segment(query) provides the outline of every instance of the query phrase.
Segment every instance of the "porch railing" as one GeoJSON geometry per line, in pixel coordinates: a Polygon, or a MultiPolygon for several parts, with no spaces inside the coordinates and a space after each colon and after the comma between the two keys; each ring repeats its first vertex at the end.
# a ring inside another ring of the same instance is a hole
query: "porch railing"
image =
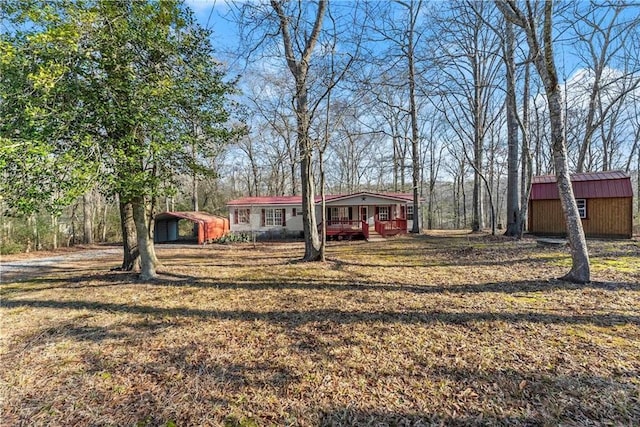
{"type": "Polygon", "coordinates": [[[336,230],[345,230],[343,231],[352,230],[361,230],[361,220],[328,220],[327,223],[327,229],[336,230]]]}
{"type": "Polygon", "coordinates": [[[361,226],[364,237],[364,238],[368,240],[369,238],[369,225],[367,221],[366,220],[362,220],[361,222],[361,226]]]}
{"type": "Polygon", "coordinates": [[[407,232],[407,219],[395,219],[385,221],[375,220],[375,229],[377,233],[384,237],[391,235],[407,232]]]}

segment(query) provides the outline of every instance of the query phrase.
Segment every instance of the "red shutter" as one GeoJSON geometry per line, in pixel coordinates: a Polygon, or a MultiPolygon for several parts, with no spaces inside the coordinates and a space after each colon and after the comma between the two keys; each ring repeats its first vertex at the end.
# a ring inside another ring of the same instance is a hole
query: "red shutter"
{"type": "Polygon", "coordinates": [[[353,218],[353,209],[354,208],[350,207],[348,209],[348,220],[352,220],[353,218]]]}
{"type": "Polygon", "coordinates": [[[266,214],[265,209],[262,209],[261,212],[261,226],[263,226],[264,228],[266,221],[266,214]]]}
{"type": "Polygon", "coordinates": [[[282,226],[286,226],[286,210],[284,207],[282,210],[282,226]]]}
{"type": "Polygon", "coordinates": [[[375,208],[375,220],[378,220],[379,218],[379,208],[377,205],[375,208]]]}
{"type": "Polygon", "coordinates": [[[234,208],[234,224],[238,224],[239,220],[239,215],[237,207],[235,210],[234,208]]]}
{"type": "Polygon", "coordinates": [[[296,217],[297,215],[296,207],[293,207],[292,210],[292,217],[296,217]]]}

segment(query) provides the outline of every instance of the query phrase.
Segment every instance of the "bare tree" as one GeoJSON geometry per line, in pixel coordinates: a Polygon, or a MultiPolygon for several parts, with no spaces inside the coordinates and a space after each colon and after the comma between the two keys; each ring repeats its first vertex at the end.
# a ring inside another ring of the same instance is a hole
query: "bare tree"
{"type": "Polygon", "coordinates": [[[510,236],[520,236],[522,232],[522,218],[520,214],[520,204],[518,180],[519,178],[519,154],[518,133],[519,129],[517,116],[516,83],[515,44],[515,35],[512,22],[505,21],[505,45],[504,57],[506,68],[506,103],[507,125],[508,157],[507,209],[507,222],[505,235],[510,236]]]}
{"type": "Polygon", "coordinates": [[[475,1],[459,1],[451,4],[449,14],[445,15],[439,23],[438,34],[434,41],[439,43],[437,65],[440,78],[439,86],[445,103],[442,108],[442,112],[452,128],[463,142],[462,147],[474,171],[474,178],[472,212],[472,230],[477,231],[484,228],[484,189],[488,187],[485,175],[485,138],[490,128],[499,117],[502,108],[496,96],[501,68],[500,41],[498,35],[487,26],[485,22],[494,20],[494,12],[487,2],[475,1]]]}
{"type": "Polygon", "coordinates": [[[562,106],[562,94],[560,88],[553,50],[553,25],[554,5],[553,1],[549,0],[544,3],[542,29],[537,21],[538,11],[530,0],[525,1],[525,9],[521,9],[514,0],[500,0],[495,3],[508,20],[523,29],[526,36],[530,54],[539,75],[544,84],[547,100],[550,121],[554,163],[562,208],[565,216],[568,237],[571,249],[572,259],[572,268],[562,279],[582,283],[590,282],[590,271],[589,256],[583,229],[573,191],[569,172],[565,136],[565,125],[562,106]]]}
{"type": "Polygon", "coordinates": [[[640,63],[630,41],[632,37],[637,36],[640,26],[639,9],[637,4],[617,3],[605,3],[592,1],[585,7],[585,3],[575,3],[573,13],[573,25],[579,47],[576,51],[588,71],[582,79],[589,83],[587,88],[588,96],[584,111],[586,116],[580,118],[578,124],[581,130],[576,169],[579,173],[589,168],[587,161],[596,132],[600,131],[602,146],[597,152],[602,156],[602,168],[607,171],[611,165],[611,151],[616,141],[614,137],[616,125],[620,116],[620,110],[629,94],[640,86],[640,63]]]}
{"type": "Polygon", "coordinates": [[[328,11],[328,1],[319,0],[316,7],[309,3],[291,3],[281,0],[271,0],[270,4],[276,14],[279,24],[279,30],[287,66],[295,82],[295,92],[293,99],[295,106],[297,129],[296,134],[300,156],[302,196],[303,226],[305,241],[305,253],[302,259],[309,262],[323,259],[322,242],[318,232],[315,211],[315,189],[313,169],[313,156],[315,145],[310,133],[315,112],[343,77],[353,60],[353,56],[349,54],[345,55],[347,61],[337,68],[333,60],[336,46],[337,29],[334,17],[330,15],[333,33],[333,39],[326,44],[330,47],[330,52],[325,52],[330,59],[330,66],[317,78],[319,89],[313,100],[309,99],[309,88],[311,81],[310,66],[314,50],[319,41],[322,31],[324,18],[328,11]]]}
{"type": "Polygon", "coordinates": [[[419,120],[418,103],[418,82],[419,74],[417,70],[418,54],[418,47],[425,33],[425,28],[419,24],[423,11],[423,1],[419,0],[395,1],[389,4],[379,3],[377,8],[370,9],[370,15],[375,15],[378,19],[372,20],[375,24],[368,29],[373,40],[383,46],[388,46],[383,56],[384,70],[380,75],[394,74],[393,87],[407,87],[408,106],[398,105],[396,107],[405,109],[409,116],[411,133],[412,185],[414,210],[415,214],[411,232],[420,233],[419,204],[420,177],[421,173],[419,120]],[[406,77],[406,80],[396,78],[400,69],[406,77]]]}

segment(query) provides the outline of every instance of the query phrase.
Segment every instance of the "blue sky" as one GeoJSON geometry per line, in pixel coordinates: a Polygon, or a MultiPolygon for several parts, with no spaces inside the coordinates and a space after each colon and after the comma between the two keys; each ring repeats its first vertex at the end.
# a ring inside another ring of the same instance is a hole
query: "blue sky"
{"type": "Polygon", "coordinates": [[[236,24],[229,21],[226,17],[229,11],[229,7],[224,0],[186,0],[185,3],[194,13],[198,21],[202,26],[213,30],[218,43],[213,45],[216,46],[221,43],[225,47],[233,47],[237,42],[237,31],[236,24]]]}

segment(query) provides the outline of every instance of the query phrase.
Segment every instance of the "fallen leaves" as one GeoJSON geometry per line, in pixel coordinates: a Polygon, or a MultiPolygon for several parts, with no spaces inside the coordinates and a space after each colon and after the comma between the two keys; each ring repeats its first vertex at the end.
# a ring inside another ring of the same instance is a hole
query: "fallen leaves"
{"type": "Polygon", "coordinates": [[[514,425],[640,424],[640,330],[638,277],[626,270],[640,259],[637,247],[627,242],[590,242],[595,267],[593,284],[580,286],[552,280],[564,274],[568,251],[536,247],[535,242],[443,233],[436,236],[413,236],[372,243],[362,242],[331,243],[328,249],[329,263],[294,263],[304,248],[299,243],[190,247],[159,246],[158,253],[164,266],[161,279],[144,285],[127,273],[108,273],[108,261],[78,263],[24,282],[8,283],[9,292],[3,297],[0,354],[3,423],[39,425],[136,425],[355,425],[506,424],[514,425]]]}

